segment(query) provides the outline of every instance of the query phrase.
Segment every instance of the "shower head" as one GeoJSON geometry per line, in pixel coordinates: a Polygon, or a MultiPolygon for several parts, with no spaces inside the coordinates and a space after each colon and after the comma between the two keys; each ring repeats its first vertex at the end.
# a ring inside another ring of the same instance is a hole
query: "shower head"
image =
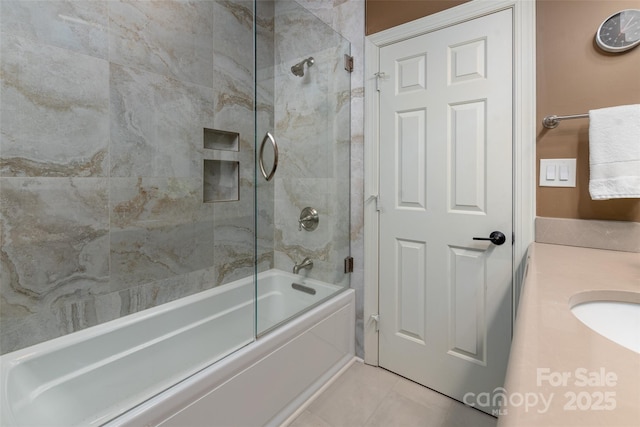
{"type": "Polygon", "coordinates": [[[304,76],[304,65],[307,64],[307,67],[311,67],[314,63],[315,61],[313,57],[310,57],[292,66],[291,69],[292,72],[295,76],[302,77],[304,76]]]}

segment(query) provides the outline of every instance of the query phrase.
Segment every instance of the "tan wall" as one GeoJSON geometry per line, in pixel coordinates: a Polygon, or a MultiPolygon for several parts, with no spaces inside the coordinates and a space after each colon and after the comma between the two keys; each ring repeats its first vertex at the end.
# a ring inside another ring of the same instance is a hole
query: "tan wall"
{"type": "MultiPolygon", "coordinates": [[[[594,35],[599,25],[605,18],[619,10],[640,7],[640,0],[538,0],[537,5],[537,122],[541,123],[543,117],[550,114],[560,115],[586,113],[591,109],[619,105],[640,103],[640,47],[622,54],[613,55],[602,52],[594,45],[594,35]]],[[[588,191],[588,119],[563,121],[555,130],[545,130],[540,123],[537,130],[537,158],[577,158],[577,188],[537,188],[537,216],[551,217],[635,221],[640,222],[640,199],[621,199],[605,201],[591,201],[588,191]]],[[[392,1],[366,0],[366,29],[369,34],[437,12],[461,3],[463,1],[392,1]]]]}
{"type": "Polygon", "coordinates": [[[588,191],[589,167],[588,133],[589,119],[563,121],[557,129],[545,130],[540,123],[543,117],[550,114],[560,115],[586,113],[591,109],[620,105],[640,103],[640,47],[622,54],[607,54],[598,49],[594,41],[595,33],[602,20],[621,9],[640,8],[640,1],[552,1],[546,0],[537,2],[537,158],[577,158],[577,188],[559,188],[537,187],[537,215],[547,217],[640,221],[640,199],[620,199],[605,201],[592,201],[588,191]]]}
{"type": "Polygon", "coordinates": [[[455,6],[464,3],[469,0],[366,0],[365,15],[365,30],[367,35],[375,33],[419,18],[430,15],[455,6]]]}

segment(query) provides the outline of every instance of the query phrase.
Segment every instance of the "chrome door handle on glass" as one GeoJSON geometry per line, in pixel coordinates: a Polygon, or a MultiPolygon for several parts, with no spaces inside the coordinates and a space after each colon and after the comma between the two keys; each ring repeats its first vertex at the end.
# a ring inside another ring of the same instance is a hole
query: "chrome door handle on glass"
{"type": "Polygon", "coordinates": [[[259,164],[260,170],[262,174],[266,181],[270,181],[273,177],[276,171],[278,164],[278,148],[275,139],[271,133],[268,131],[262,141],[259,152],[259,164]],[[274,158],[273,165],[271,171],[267,173],[264,166],[264,161],[263,157],[265,145],[268,139],[271,143],[273,148],[274,154],[274,158]]]}
{"type": "Polygon", "coordinates": [[[473,240],[488,240],[492,242],[493,244],[497,245],[501,245],[505,243],[506,241],[506,237],[502,232],[498,231],[493,231],[488,238],[476,237],[473,238],[473,240]]]}

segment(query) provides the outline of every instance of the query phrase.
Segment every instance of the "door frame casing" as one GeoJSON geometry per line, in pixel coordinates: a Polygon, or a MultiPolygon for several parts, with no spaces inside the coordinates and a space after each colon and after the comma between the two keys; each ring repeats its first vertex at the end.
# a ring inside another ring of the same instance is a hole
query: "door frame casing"
{"type": "Polygon", "coordinates": [[[512,323],[515,319],[517,302],[522,284],[527,248],[534,239],[535,197],[535,115],[536,85],[535,78],[536,57],[535,40],[535,0],[474,0],[455,7],[369,36],[365,38],[364,185],[364,305],[363,321],[364,333],[364,361],[368,364],[378,366],[378,332],[372,315],[378,314],[379,213],[376,208],[379,191],[379,100],[376,74],[379,70],[380,48],[394,43],[507,9],[513,9],[513,227],[515,238],[513,246],[513,294],[512,323]]]}

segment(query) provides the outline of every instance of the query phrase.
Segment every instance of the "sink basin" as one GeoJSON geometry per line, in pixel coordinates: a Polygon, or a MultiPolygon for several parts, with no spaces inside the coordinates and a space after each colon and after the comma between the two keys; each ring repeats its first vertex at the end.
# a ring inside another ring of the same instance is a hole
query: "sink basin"
{"type": "MultiPolygon", "coordinates": [[[[640,302],[638,298],[640,294],[631,292],[617,292],[616,295],[609,295],[617,300],[602,299],[586,300],[589,296],[585,295],[571,300],[582,300],[571,307],[572,313],[587,326],[596,332],[610,340],[635,352],[640,354],[640,302]]],[[[597,294],[590,297],[597,298],[597,294]]]]}

